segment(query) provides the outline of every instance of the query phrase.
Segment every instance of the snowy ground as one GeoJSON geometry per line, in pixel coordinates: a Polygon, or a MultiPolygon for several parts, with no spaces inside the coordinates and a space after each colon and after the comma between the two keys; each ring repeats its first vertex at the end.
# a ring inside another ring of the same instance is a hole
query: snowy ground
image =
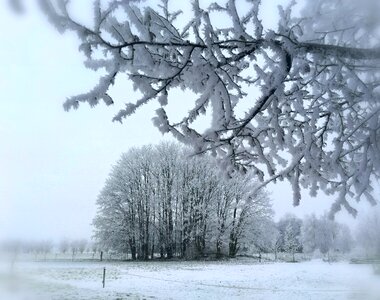
{"type": "Polygon", "coordinates": [[[372,267],[367,265],[354,265],[343,262],[330,264],[317,260],[299,263],[259,263],[246,259],[225,262],[83,262],[69,262],[65,261],[45,262],[17,262],[12,265],[9,261],[0,264],[0,299],[8,300],[63,299],[213,299],[279,299],[283,300],[302,299],[380,299],[380,276],[375,276],[372,267]],[[106,267],[106,287],[102,288],[102,277],[103,267],[106,267]]]}

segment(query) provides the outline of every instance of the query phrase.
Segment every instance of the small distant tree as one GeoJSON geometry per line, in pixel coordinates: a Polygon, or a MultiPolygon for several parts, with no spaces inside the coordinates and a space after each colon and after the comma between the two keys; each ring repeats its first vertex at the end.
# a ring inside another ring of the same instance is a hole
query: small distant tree
{"type": "Polygon", "coordinates": [[[328,260],[329,262],[331,258],[330,256],[331,252],[334,248],[337,236],[338,230],[338,226],[334,221],[330,219],[326,216],[325,216],[320,219],[319,235],[318,233],[317,242],[321,253],[327,255],[328,260]]]}
{"type": "MultiPolygon", "coordinates": [[[[285,216],[280,219],[277,223],[277,228],[279,232],[278,246],[280,251],[283,251],[288,252],[289,250],[285,245],[285,239],[286,231],[288,227],[291,228],[293,233],[298,240],[301,241],[301,234],[302,220],[294,215],[292,214],[286,214],[285,216]],[[291,226],[290,227],[287,225],[291,224],[291,226]]],[[[297,252],[301,252],[302,250],[302,245],[300,242],[297,252]]]]}
{"type": "Polygon", "coordinates": [[[279,231],[276,226],[275,222],[269,217],[259,219],[255,222],[251,223],[250,230],[250,236],[252,239],[252,243],[255,249],[260,253],[262,252],[267,253],[275,253],[275,260],[277,260],[277,254],[279,246],[279,243],[278,243],[280,235],[279,231]]]}
{"type": "Polygon", "coordinates": [[[51,253],[53,246],[53,242],[50,240],[45,240],[40,242],[41,244],[41,250],[44,256],[45,261],[46,259],[48,254],[51,253]]]}
{"type": "Polygon", "coordinates": [[[72,256],[72,260],[74,260],[77,253],[78,253],[79,249],[79,245],[78,240],[72,240],[70,243],[70,247],[72,256]]]}
{"type": "Polygon", "coordinates": [[[330,218],[326,214],[318,218],[313,215],[305,217],[302,226],[302,240],[304,251],[310,253],[318,249],[322,254],[327,255],[328,262],[331,260],[331,252],[347,253],[351,250],[353,242],[350,230],[346,225],[338,223],[330,218]]]}
{"type": "Polygon", "coordinates": [[[86,249],[88,242],[86,239],[81,239],[77,241],[78,245],[78,250],[80,254],[83,254],[86,249]]]}
{"type": "Polygon", "coordinates": [[[67,239],[65,238],[61,240],[59,244],[59,250],[62,254],[66,254],[66,252],[68,252],[70,248],[70,241],[67,239]]]}
{"type": "Polygon", "coordinates": [[[300,237],[298,229],[295,223],[289,222],[286,227],[285,229],[284,236],[284,247],[285,251],[291,253],[292,255],[292,261],[295,262],[295,254],[297,251],[301,246],[300,237]]]}
{"type": "Polygon", "coordinates": [[[313,252],[317,249],[319,248],[318,240],[320,225],[320,223],[315,214],[310,215],[312,216],[306,216],[303,221],[303,223],[301,229],[301,239],[304,251],[308,253],[312,253],[313,252]]]}
{"type": "Polygon", "coordinates": [[[92,258],[93,260],[95,256],[98,251],[98,244],[96,242],[92,241],[91,243],[90,241],[88,248],[89,248],[89,252],[92,252],[92,258]]]}
{"type": "Polygon", "coordinates": [[[354,243],[353,237],[350,229],[347,225],[338,223],[338,231],[336,239],[335,247],[335,251],[338,251],[344,253],[348,253],[352,250],[354,243]]]}
{"type": "Polygon", "coordinates": [[[369,213],[360,222],[356,234],[356,238],[358,245],[362,247],[365,251],[367,256],[380,258],[380,209],[378,208],[369,213]]]}

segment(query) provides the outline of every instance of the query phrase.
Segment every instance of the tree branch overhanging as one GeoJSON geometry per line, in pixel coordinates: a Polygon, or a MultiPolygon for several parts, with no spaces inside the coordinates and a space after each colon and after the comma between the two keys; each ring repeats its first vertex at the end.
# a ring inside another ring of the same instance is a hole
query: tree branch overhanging
{"type": "MultiPolygon", "coordinates": [[[[60,30],[72,30],[77,32],[82,44],[80,48],[87,57],[86,65],[96,70],[103,68],[108,73],[91,92],[68,99],[66,108],[77,107],[80,101],[96,105],[101,98],[108,104],[115,102],[107,91],[120,73],[126,73],[143,96],[134,103],[127,104],[114,118],[119,121],[136,111],[138,107],[154,99],[158,100],[161,106],[153,123],[164,133],[170,132],[179,140],[195,147],[196,152],[212,152],[229,172],[251,168],[265,184],[277,180],[288,180],[295,191],[294,203],[299,204],[300,188],[309,189],[314,196],[319,190],[339,196],[331,210],[336,211],[343,207],[355,215],[355,210],[349,203],[350,195],[365,195],[371,203],[371,179],[380,177],[380,139],[379,135],[380,119],[380,46],[369,32],[367,45],[359,33],[366,30],[358,19],[352,24],[334,24],[330,30],[321,10],[320,15],[300,20],[292,17],[290,8],[280,10],[280,25],[277,31],[264,30],[259,19],[259,5],[254,1],[247,3],[246,15],[239,14],[238,2],[231,0],[226,4],[213,4],[209,9],[201,8],[197,1],[193,1],[193,18],[182,28],[175,27],[178,12],[171,13],[166,2],[162,6],[164,13],[149,7],[139,8],[139,1],[109,1],[108,7],[101,6],[99,0],[94,3],[95,25],[91,29],[70,18],[68,1],[40,0],[52,23],[60,30]],[[176,89],[188,91],[196,100],[188,115],[178,122],[172,122],[164,107],[175,100],[170,97],[170,91],[176,89]],[[209,111],[212,117],[211,126],[203,132],[197,132],[193,123],[209,111]],[[230,22],[219,28],[212,24],[210,13],[225,13],[230,22]],[[366,174],[366,179],[361,179],[360,174],[366,174]],[[254,30],[249,26],[250,22],[255,25],[254,30]]],[[[335,1],[318,0],[332,9],[335,1]]],[[[345,22],[345,18],[337,18],[335,22],[345,22]]]]}

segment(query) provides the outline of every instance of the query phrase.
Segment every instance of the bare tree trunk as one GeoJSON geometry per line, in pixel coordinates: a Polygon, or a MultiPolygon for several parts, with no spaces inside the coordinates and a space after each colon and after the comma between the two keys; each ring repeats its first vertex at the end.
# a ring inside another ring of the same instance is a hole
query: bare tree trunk
{"type": "Polygon", "coordinates": [[[274,251],[275,257],[275,261],[277,261],[278,257],[278,253],[277,246],[274,251]]]}
{"type": "Polygon", "coordinates": [[[238,241],[236,237],[235,238],[233,234],[230,235],[229,250],[229,256],[232,258],[236,257],[236,255],[238,251],[238,241]]]}
{"type": "Polygon", "coordinates": [[[216,242],[216,256],[217,258],[221,258],[222,256],[221,249],[222,251],[221,247],[222,249],[222,242],[219,237],[216,242]]]}
{"type": "Polygon", "coordinates": [[[131,256],[132,260],[136,260],[136,244],[134,236],[133,238],[130,238],[129,241],[131,253],[131,256]]]}
{"type": "Polygon", "coordinates": [[[229,256],[231,257],[235,257],[237,252],[237,241],[236,234],[235,229],[236,231],[235,225],[236,227],[236,221],[237,209],[235,206],[233,213],[233,217],[232,228],[230,233],[229,244],[229,256]]]}

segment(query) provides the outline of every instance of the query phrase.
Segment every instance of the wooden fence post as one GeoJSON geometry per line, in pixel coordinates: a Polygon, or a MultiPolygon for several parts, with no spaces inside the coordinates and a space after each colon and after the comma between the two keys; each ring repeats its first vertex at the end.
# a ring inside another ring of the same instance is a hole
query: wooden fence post
{"type": "Polygon", "coordinates": [[[103,271],[103,281],[102,279],[103,289],[105,286],[105,279],[106,273],[106,269],[104,266],[103,271]]]}

